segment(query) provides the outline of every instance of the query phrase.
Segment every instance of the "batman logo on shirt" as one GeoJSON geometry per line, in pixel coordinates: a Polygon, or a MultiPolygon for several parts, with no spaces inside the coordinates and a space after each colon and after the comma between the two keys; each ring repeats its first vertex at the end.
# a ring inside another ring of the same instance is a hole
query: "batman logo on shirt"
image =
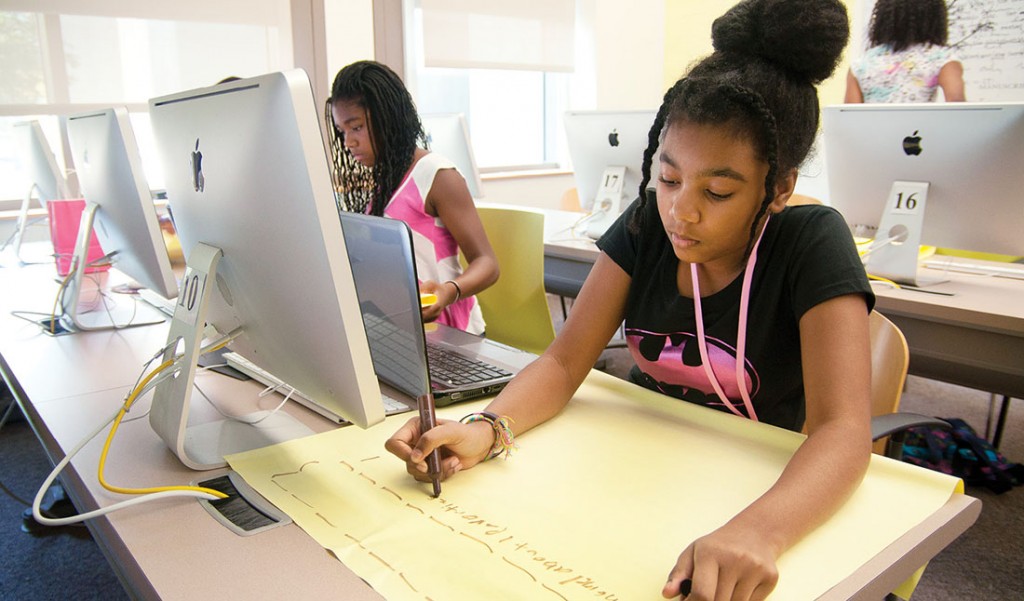
{"type": "MultiPolygon", "coordinates": [[[[724,405],[718,398],[702,364],[696,335],[688,332],[660,333],[633,328],[626,328],[627,343],[637,367],[654,382],[663,393],[708,405],[724,405]]],[[[743,407],[742,399],[735,375],[736,349],[718,339],[709,337],[706,340],[712,370],[728,399],[738,402],[738,407],[743,407]]],[[[751,363],[745,360],[744,378],[743,385],[752,399],[759,387],[759,379],[751,363]]]]}

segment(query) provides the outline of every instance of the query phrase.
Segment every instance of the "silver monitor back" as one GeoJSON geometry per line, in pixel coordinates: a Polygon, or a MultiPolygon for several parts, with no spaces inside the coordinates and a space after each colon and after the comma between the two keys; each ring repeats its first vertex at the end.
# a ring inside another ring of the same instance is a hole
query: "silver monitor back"
{"type": "Polygon", "coordinates": [[[1006,103],[884,104],[828,105],[822,113],[829,187],[829,203],[842,213],[850,226],[878,227],[893,181],[917,181],[930,183],[920,240],[926,245],[1024,256],[1024,102],[1006,103]]]}
{"type": "Polygon", "coordinates": [[[177,297],[177,285],[149,189],[144,174],[137,144],[126,108],[114,108],[70,116],[67,123],[69,143],[83,195],[88,203],[97,206],[93,227],[104,251],[117,253],[112,260],[118,269],[145,287],[167,298],[177,297]]]}
{"type": "Polygon", "coordinates": [[[26,177],[27,188],[31,193],[31,187],[35,190],[41,205],[50,200],[69,198],[66,180],[57,163],[54,153],[49,144],[38,121],[33,120],[14,125],[19,133],[22,162],[22,169],[26,177]]]}
{"type": "Polygon", "coordinates": [[[473,198],[482,198],[482,184],[471,141],[467,124],[464,117],[460,112],[450,114],[430,114],[421,116],[421,121],[425,131],[431,151],[435,151],[452,161],[465,180],[473,198]]]}
{"type": "Polygon", "coordinates": [[[242,334],[230,348],[362,428],[383,420],[384,410],[368,347],[332,187],[321,132],[308,78],[302,70],[291,70],[151,99],[149,104],[153,131],[166,179],[167,194],[187,262],[199,243],[222,250],[206,320],[223,334],[241,328],[242,334]]]}
{"type": "MultiPolygon", "coordinates": [[[[588,111],[566,112],[564,120],[569,150],[580,204],[586,210],[590,210],[596,198],[605,169],[612,166],[626,167],[622,191],[625,202],[618,207],[619,212],[638,195],[643,154],[648,144],[649,131],[656,117],[656,110],[637,110],[633,111],[588,111]]],[[[652,172],[650,186],[655,186],[658,162],[656,156],[651,168],[652,172]]]]}

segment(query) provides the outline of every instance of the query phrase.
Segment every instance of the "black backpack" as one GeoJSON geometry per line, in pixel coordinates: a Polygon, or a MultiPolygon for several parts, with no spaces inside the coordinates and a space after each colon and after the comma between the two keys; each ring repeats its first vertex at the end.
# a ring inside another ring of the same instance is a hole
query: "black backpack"
{"type": "Polygon", "coordinates": [[[904,440],[903,461],[962,478],[967,485],[984,486],[996,493],[1002,493],[1024,483],[1024,464],[1010,462],[983,437],[978,435],[970,425],[960,418],[943,418],[951,425],[951,429],[927,427],[910,428],[904,440]]]}

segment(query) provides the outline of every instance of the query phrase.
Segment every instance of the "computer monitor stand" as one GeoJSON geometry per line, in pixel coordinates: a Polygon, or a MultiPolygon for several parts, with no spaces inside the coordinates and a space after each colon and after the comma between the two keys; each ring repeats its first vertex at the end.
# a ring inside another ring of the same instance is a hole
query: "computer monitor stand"
{"type": "MultiPolygon", "coordinates": [[[[26,264],[21,258],[20,252],[23,240],[28,224],[28,215],[33,191],[37,188],[36,184],[32,184],[24,196],[20,207],[16,224],[16,229],[12,243],[13,252],[15,260],[20,264],[26,264]]],[[[40,199],[40,204],[45,208],[44,202],[40,199]]]]}
{"type": "Polygon", "coordinates": [[[894,181],[875,237],[868,251],[866,269],[869,274],[889,279],[897,283],[920,287],[947,281],[941,278],[928,278],[918,275],[918,260],[929,186],[929,182],[894,181]]]}
{"type": "Polygon", "coordinates": [[[184,347],[176,365],[169,368],[178,372],[156,385],[150,413],[150,424],[185,466],[195,470],[207,470],[226,466],[223,456],[310,435],[313,431],[283,411],[274,413],[254,424],[230,419],[225,419],[189,426],[188,421],[197,362],[201,353],[208,303],[216,285],[216,267],[222,255],[221,249],[199,243],[188,259],[163,357],[164,362],[174,359],[179,343],[184,347]]]}
{"type": "Polygon", "coordinates": [[[96,309],[83,313],[80,308],[80,297],[88,264],[89,246],[92,236],[97,204],[86,202],[82,213],[72,261],[70,278],[61,293],[61,304],[63,315],[61,322],[63,326],[73,331],[92,331],[123,328],[162,323],[165,319],[164,315],[146,303],[127,297],[120,303],[111,298],[101,298],[96,309]]]}
{"type": "Polygon", "coordinates": [[[599,239],[618,216],[622,209],[623,194],[626,166],[609,166],[604,170],[586,226],[586,233],[590,238],[599,239]]]}

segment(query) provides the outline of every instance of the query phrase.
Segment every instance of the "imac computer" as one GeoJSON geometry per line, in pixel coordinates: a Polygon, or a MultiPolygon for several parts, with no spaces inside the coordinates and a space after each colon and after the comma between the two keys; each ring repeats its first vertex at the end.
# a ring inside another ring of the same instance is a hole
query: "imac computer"
{"type": "Polygon", "coordinates": [[[463,176],[473,198],[482,198],[482,185],[466,121],[460,112],[450,114],[440,114],[422,115],[421,120],[430,150],[436,152],[452,161],[463,176]]]}
{"type": "Polygon", "coordinates": [[[38,121],[33,120],[16,124],[22,160],[22,169],[26,176],[26,189],[19,211],[14,239],[12,244],[15,257],[20,257],[21,244],[28,224],[28,214],[33,196],[37,198],[40,205],[45,208],[50,200],[69,198],[66,181],[57,164],[56,159],[38,121]]]}
{"type": "MultiPolygon", "coordinates": [[[[570,156],[581,206],[590,212],[586,228],[587,236],[598,239],[629,203],[638,196],[643,154],[648,145],[649,131],[656,117],[656,110],[645,111],[593,111],[567,112],[564,119],[570,156]]],[[[652,162],[651,187],[656,183],[658,162],[656,156],[652,162]]]]}
{"type": "MultiPolygon", "coordinates": [[[[164,379],[155,389],[150,417],[152,427],[186,466],[199,470],[224,466],[223,456],[310,434],[308,428],[284,412],[266,414],[260,419],[188,423],[194,376],[205,330],[212,329],[207,338],[233,337],[230,347],[235,352],[355,424],[364,428],[383,420],[385,414],[380,388],[375,376],[337,209],[310,83],[304,71],[294,69],[151,99],[149,104],[153,133],[166,181],[167,194],[187,262],[167,343],[184,347],[175,365],[176,377],[164,379]]],[[[165,363],[174,359],[175,349],[166,348],[165,363]]]]}
{"type": "Polygon", "coordinates": [[[177,296],[177,284],[143,172],[139,151],[126,108],[117,108],[72,115],[67,122],[69,143],[85,202],[72,261],[70,278],[62,293],[63,325],[71,330],[95,330],[158,323],[164,320],[163,314],[124,295],[110,295],[98,308],[87,313],[79,310],[79,295],[88,261],[88,242],[94,233],[117,269],[143,286],[168,299],[177,296]],[[129,302],[114,302],[118,296],[129,302]]]}
{"type": "Polygon", "coordinates": [[[866,257],[867,272],[910,285],[924,285],[934,278],[918,276],[918,249],[920,244],[991,253],[1024,256],[1024,103],[875,104],[839,105],[824,107],[823,130],[826,148],[830,204],[842,213],[856,235],[874,239],[866,257]]]}

